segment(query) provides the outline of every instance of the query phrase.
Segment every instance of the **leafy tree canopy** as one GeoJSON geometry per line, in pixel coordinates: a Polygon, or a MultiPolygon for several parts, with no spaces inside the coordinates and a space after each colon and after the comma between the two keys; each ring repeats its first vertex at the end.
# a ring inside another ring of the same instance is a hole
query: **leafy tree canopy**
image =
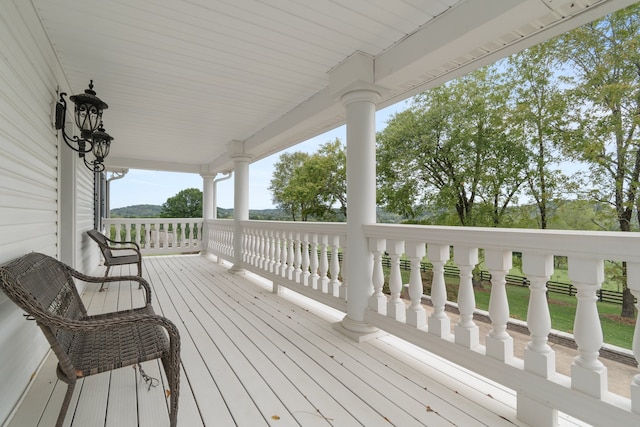
{"type": "Polygon", "coordinates": [[[202,208],[202,191],[195,188],[189,188],[179,192],[179,193],[172,197],[168,198],[166,202],[162,206],[160,216],[164,218],[197,218],[202,217],[203,213],[202,208]]]}
{"type": "Polygon", "coordinates": [[[279,160],[274,166],[274,172],[269,188],[272,194],[272,200],[277,206],[288,214],[291,220],[298,220],[306,221],[311,218],[318,219],[336,219],[334,204],[339,204],[341,213],[346,216],[346,156],[342,143],[337,139],[321,146],[318,152],[311,154],[301,152],[285,153],[280,156],[279,160]]]}

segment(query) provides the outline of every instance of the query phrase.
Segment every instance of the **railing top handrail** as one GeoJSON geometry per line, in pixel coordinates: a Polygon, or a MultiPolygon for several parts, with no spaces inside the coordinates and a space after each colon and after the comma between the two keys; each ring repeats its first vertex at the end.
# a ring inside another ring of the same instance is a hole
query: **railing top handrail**
{"type": "Polygon", "coordinates": [[[295,232],[320,233],[329,234],[346,234],[347,230],[347,225],[343,222],[320,222],[298,221],[266,221],[249,220],[245,221],[241,221],[241,226],[249,228],[256,228],[256,227],[268,230],[281,230],[295,232]]]}
{"type": "Polygon", "coordinates": [[[475,227],[435,226],[395,224],[369,224],[363,226],[366,237],[386,239],[392,238],[408,241],[423,241],[428,243],[489,249],[508,249],[514,251],[529,253],[548,254],[552,251],[554,255],[573,256],[590,259],[621,260],[640,263],[640,232],[609,232],[570,230],[548,230],[475,227]]]}

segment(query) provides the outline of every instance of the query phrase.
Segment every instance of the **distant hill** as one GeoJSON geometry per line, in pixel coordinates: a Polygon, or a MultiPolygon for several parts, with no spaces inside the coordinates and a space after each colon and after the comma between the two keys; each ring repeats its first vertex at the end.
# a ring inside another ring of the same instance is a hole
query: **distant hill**
{"type": "MultiPolygon", "coordinates": [[[[160,217],[161,205],[134,205],[110,210],[111,218],[156,218],[160,217]]],[[[258,210],[252,209],[249,213],[249,219],[254,220],[264,220],[287,221],[292,220],[286,213],[278,209],[264,209],[258,210]]],[[[403,220],[400,216],[386,212],[380,209],[377,210],[378,221],[384,223],[398,223],[403,220]]],[[[233,217],[233,209],[219,208],[217,217],[220,219],[228,219],[233,217]]]]}
{"type": "Polygon", "coordinates": [[[151,218],[160,217],[161,205],[152,205],[144,204],[142,205],[136,205],[119,208],[111,209],[110,212],[111,218],[151,218]]]}
{"type": "MultiPolygon", "coordinates": [[[[146,205],[136,205],[111,209],[110,214],[112,218],[155,218],[160,217],[161,205],[146,205]]],[[[269,220],[289,220],[282,211],[275,209],[264,209],[262,210],[250,210],[250,219],[269,220]]],[[[233,209],[218,208],[218,219],[225,219],[233,217],[233,209]]]]}

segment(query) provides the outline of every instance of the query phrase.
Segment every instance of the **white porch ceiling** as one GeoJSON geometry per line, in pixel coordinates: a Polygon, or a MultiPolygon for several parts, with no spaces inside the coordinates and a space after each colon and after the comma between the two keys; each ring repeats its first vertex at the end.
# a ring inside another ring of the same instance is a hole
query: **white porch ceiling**
{"type": "Polygon", "coordinates": [[[115,138],[106,166],[193,172],[206,171],[219,172],[233,167],[226,148],[231,141],[244,141],[244,150],[257,160],[345,123],[344,110],[330,82],[330,72],[358,52],[373,58],[373,83],[384,88],[382,108],[474,69],[635,2],[631,0],[171,0],[32,0],[74,94],[82,92],[92,78],[98,96],[110,105],[104,115],[105,129],[115,138]]]}

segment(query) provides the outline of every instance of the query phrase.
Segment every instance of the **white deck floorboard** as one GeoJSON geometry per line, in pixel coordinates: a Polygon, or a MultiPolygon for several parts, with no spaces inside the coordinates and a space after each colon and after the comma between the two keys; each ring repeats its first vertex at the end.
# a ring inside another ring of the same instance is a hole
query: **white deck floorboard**
{"type": "MultiPolygon", "coordinates": [[[[179,418],[180,426],[390,426],[503,426],[524,425],[515,418],[515,396],[513,392],[464,372],[452,365],[393,337],[384,337],[360,345],[331,328],[344,314],[327,309],[288,291],[279,296],[246,277],[230,274],[225,267],[201,256],[159,256],[144,258],[143,275],[152,285],[155,311],[170,318],[180,330],[182,366],[179,418]]],[[[163,371],[159,362],[146,362],[143,367],[147,374],[160,379],[161,385],[149,390],[139,378],[139,372],[130,367],[84,379],[78,383],[73,401],[66,418],[66,425],[74,427],[110,426],[167,426],[168,420],[163,371]]],[[[43,365],[8,427],[50,426],[54,424],[66,387],[55,378],[55,358],[51,355],[43,365]]],[[[83,296],[91,312],[120,309],[141,304],[143,292],[128,283],[112,283],[106,292],[99,293],[95,285],[88,286],[83,296]]]]}

